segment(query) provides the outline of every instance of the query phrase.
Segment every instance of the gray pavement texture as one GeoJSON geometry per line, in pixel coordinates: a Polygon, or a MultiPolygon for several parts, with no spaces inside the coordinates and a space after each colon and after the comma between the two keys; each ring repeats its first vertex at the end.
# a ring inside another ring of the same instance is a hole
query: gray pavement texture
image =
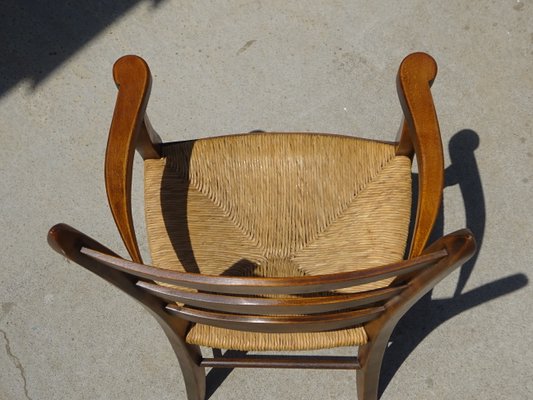
{"type": "MultiPolygon", "coordinates": [[[[533,171],[533,1],[415,1],[393,2],[175,1],[21,2],[3,1],[1,19],[0,108],[1,231],[0,276],[0,399],[185,399],[184,387],[176,358],[159,327],[141,307],[97,277],[58,256],[46,245],[46,231],[55,223],[66,222],[125,255],[107,206],[103,180],[103,159],[116,91],[111,75],[112,64],[121,54],[141,54],[150,64],[154,79],[149,115],[165,142],[254,130],[329,132],[393,140],[402,117],[394,83],[397,67],[405,54],[423,50],[435,56],[440,68],[433,90],[444,142],[447,171],[443,218],[438,222],[437,235],[469,226],[482,244],[478,256],[439,285],[406,316],[393,335],[382,372],[383,399],[533,399],[533,344],[531,270],[533,171]]],[[[234,370],[213,394],[211,399],[355,399],[355,375],[352,371],[234,370]]],[[[135,162],[135,212],[141,242],[146,253],[142,208],[140,161],[135,162]]],[[[354,349],[342,348],[333,354],[355,354],[354,349]]]]}

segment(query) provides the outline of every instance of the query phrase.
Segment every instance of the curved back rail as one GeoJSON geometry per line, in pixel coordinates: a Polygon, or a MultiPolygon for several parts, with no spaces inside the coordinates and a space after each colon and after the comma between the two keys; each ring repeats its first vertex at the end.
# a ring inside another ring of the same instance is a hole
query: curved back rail
{"type": "Polygon", "coordinates": [[[341,289],[381,280],[413,272],[433,264],[447,255],[446,249],[442,249],[413,259],[364,270],[311,276],[300,276],[284,278],[238,277],[207,275],[163,269],[133,262],[86,247],[82,247],[79,252],[109,267],[136,277],[212,293],[237,294],[258,295],[315,293],[341,289]]]}
{"type": "Polygon", "coordinates": [[[164,301],[179,302],[184,305],[170,304],[165,309],[170,313],[192,322],[206,324],[224,328],[260,332],[302,332],[323,331],[346,328],[367,322],[378,317],[385,309],[383,305],[385,301],[402,292],[407,285],[340,295],[332,294],[312,297],[280,298],[236,297],[235,294],[255,295],[260,294],[270,295],[279,294],[295,295],[303,293],[322,292],[349,287],[414,272],[431,266],[447,255],[446,250],[439,250],[415,259],[366,270],[335,274],[289,278],[267,278],[212,276],[165,270],[132,262],[98,252],[84,247],[80,252],[110,267],[136,277],[151,281],[139,280],[136,285],[164,301]],[[151,283],[156,281],[202,291],[195,293],[177,288],[162,286],[151,283]]]}
{"type": "Polygon", "coordinates": [[[91,270],[151,307],[155,306],[159,314],[164,309],[167,316],[174,315],[191,322],[202,323],[225,328],[261,332],[302,332],[323,331],[346,328],[370,322],[380,317],[395,300],[412,290],[411,285],[420,277],[457,256],[450,249],[450,243],[469,240],[467,233],[461,232],[443,238],[427,252],[416,258],[371,269],[333,274],[287,278],[272,278],[213,276],[167,270],[137,263],[120,258],[101,245],[67,226],[59,226],[52,229],[49,239],[55,249],[84,266],[88,263],[99,267],[91,270]],[[351,293],[330,293],[335,290],[383,280],[395,276],[394,284],[388,287],[351,293]],[[56,237],[61,236],[70,238],[70,250],[66,251],[56,237]],[[162,286],[155,283],[162,282],[173,286],[162,286]],[[285,294],[292,297],[278,297],[285,294]],[[308,297],[300,294],[313,294],[308,297]]]}

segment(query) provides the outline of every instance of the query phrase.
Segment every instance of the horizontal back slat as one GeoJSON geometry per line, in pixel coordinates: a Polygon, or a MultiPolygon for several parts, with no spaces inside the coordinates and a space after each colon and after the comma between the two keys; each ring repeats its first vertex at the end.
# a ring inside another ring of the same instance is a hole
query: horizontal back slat
{"type": "Polygon", "coordinates": [[[115,269],[137,277],[208,292],[232,294],[297,294],[330,291],[359,285],[413,272],[434,264],[448,254],[446,250],[440,250],[408,260],[368,269],[332,274],[283,278],[235,277],[205,275],[168,270],[136,263],[116,257],[104,254],[83,246],[79,252],[115,269]]]}
{"type": "Polygon", "coordinates": [[[184,319],[193,322],[229,329],[258,332],[280,333],[301,332],[315,332],[342,329],[356,326],[376,318],[385,311],[385,307],[382,306],[350,311],[321,314],[286,316],[270,316],[248,315],[230,314],[196,309],[188,307],[182,307],[175,304],[169,304],[166,308],[167,311],[184,319]]]}
{"type": "Polygon", "coordinates": [[[275,315],[280,314],[309,314],[339,311],[344,309],[361,307],[373,303],[384,301],[400,293],[406,286],[390,287],[363,292],[338,295],[329,295],[313,297],[276,298],[241,297],[207,293],[190,292],[171,287],[163,286],[143,281],[139,281],[137,285],[152,294],[166,301],[182,303],[186,305],[209,310],[241,314],[275,315]]]}

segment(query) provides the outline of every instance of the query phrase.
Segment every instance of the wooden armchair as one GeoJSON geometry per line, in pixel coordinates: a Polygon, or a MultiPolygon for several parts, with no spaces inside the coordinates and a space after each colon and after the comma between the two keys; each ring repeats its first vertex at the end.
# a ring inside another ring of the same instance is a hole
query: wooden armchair
{"type": "Polygon", "coordinates": [[[180,362],[189,400],[205,398],[205,367],[313,368],[357,370],[358,399],[377,400],[379,374],[384,352],[393,329],[406,311],[445,276],[472,256],[476,242],[468,229],[452,233],[425,247],[440,208],[443,184],[443,157],[439,128],[430,91],[438,67],[428,54],[417,53],[407,56],[398,70],[397,87],[405,118],[397,144],[335,135],[300,133],[254,133],[162,144],[145,114],[152,79],[147,64],[137,56],[125,56],[117,61],[112,72],[119,90],[105,157],[105,177],[108,200],[117,226],[131,259],[124,259],[91,238],[64,224],[53,226],[47,240],[55,250],[113,284],[143,304],[163,328],[180,362]],[[131,210],[132,163],[136,148],[145,161],[145,210],[152,265],[143,264],[136,239],[131,210]],[[359,345],[358,357],[244,355],[233,359],[226,356],[203,358],[198,346],[247,351],[305,350],[359,345]],[[418,166],[418,202],[411,234],[411,161],[416,154],[418,166]]]}

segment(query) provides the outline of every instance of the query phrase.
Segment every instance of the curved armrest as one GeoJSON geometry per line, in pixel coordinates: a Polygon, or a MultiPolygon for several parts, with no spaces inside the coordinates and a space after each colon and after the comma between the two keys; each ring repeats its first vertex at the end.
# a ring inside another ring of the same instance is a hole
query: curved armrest
{"type": "Polygon", "coordinates": [[[143,158],[160,158],[160,151],[159,147],[160,139],[153,130],[145,114],[151,88],[151,76],[148,65],[142,58],[131,55],[118,59],[113,68],[113,76],[118,89],[118,94],[109,134],[105,162],[105,181],[108,200],[115,222],[127,249],[133,260],[137,262],[142,262],[135,233],[131,209],[131,192],[133,159],[136,148],[143,158]]]}
{"type": "Polygon", "coordinates": [[[397,83],[398,93],[404,116],[400,140],[397,150],[397,154],[411,157],[416,154],[419,176],[417,212],[412,237],[409,257],[415,257],[421,254],[425,247],[430,235],[437,217],[441,202],[444,182],[444,166],[442,145],[439,126],[430,88],[437,74],[437,64],[432,57],[424,53],[415,53],[406,57],[401,64],[397,76],[397,83]]]}

